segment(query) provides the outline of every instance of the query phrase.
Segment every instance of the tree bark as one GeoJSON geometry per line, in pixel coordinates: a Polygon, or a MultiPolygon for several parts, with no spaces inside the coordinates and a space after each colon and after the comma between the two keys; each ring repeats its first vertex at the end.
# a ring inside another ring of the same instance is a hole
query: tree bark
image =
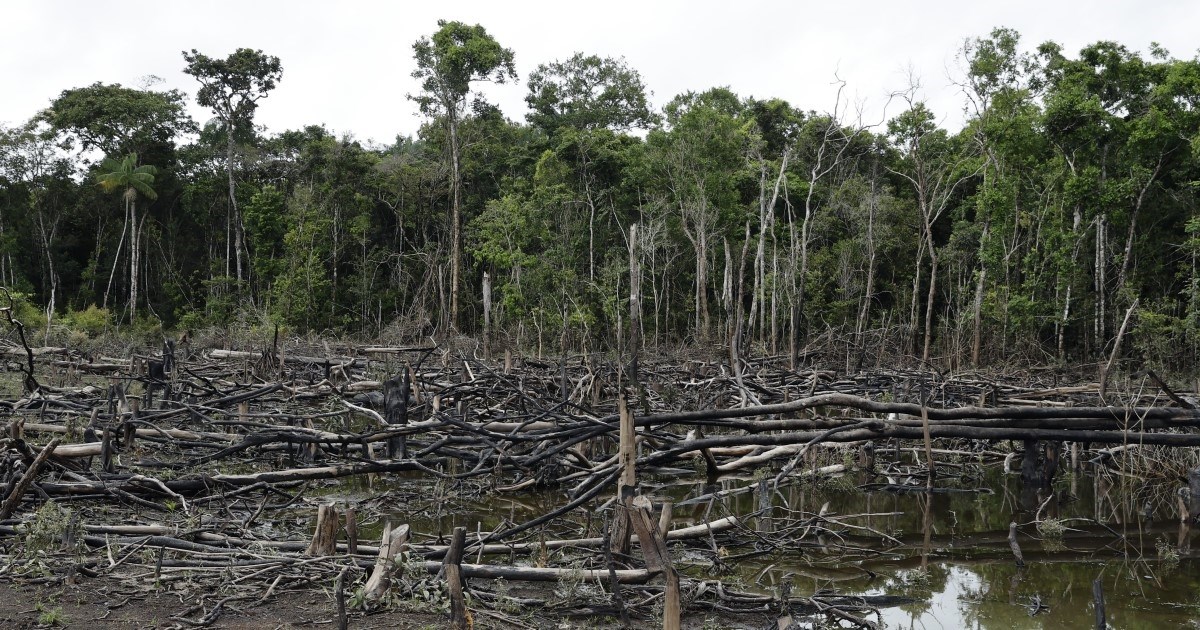
{"type": "Polygon", "coordinates": [[[131,227],[130,248],[130,296],[129,307],[131,324],[136,323],[136,314],[138,299],[140,260],[140,226],[137,214],[137,207],[136,196],[128,200],[131,227]]]}
{"type": "Polygon", "coordinates": [[[234,174],[234,150],[233,125],[232,120],[228,120],[226,126],[227,139],[226,148],[226,166],[228,189],[230,204],[230,219],[233,223],[234,239],[234,250],[236,265],[236,279],[239,284],[243,281],[243,265],[242,254],[244,247],[244,233],[242,221],[236,199],[236,186],[234,174]]]}
{"type": "Polygon", "coordinates": [[[629,305],[630,315],[629,332],[630,378],[633,383],[638,383],[638,356],[641,344],[642,315],[640,282],[641,278],[640,259],[638,247],[638,223],[632,223],[629,228],[629,261],[630,283],[630,300],[629,305]]]}
{"type": "Polygon", "coordinates": [[[453,108],[447,108],[447,120],[450,136],[451,166],[451,193],[452,197],[451,222],[450,309],[448,320],[448,330],[455,331],[458,327],[459,298],[461,267],[461,160],[458,133],[458,120],[453,108]]]}

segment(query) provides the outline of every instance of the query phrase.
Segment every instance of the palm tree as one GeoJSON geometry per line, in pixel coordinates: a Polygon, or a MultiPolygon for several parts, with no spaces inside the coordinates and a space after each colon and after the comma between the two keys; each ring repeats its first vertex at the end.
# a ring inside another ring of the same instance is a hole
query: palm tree
{"type": "Polygon", "coordinates": [[[139,194],[151,200],[157,199],[157,194],[152,187],[157,171],[156,167],[149,165],[137,165],[138,157],[136,153],[130,153],[119,161],[107,157],[102,163],[97,178],[97,183],[106,192],[121,190],[126,210],[125,223],[114,260],[114,264],[105,293],[103,307],[106,308],[108,297],[126,233],[130,234],[130,253],[129,257],[130,283],[129,314],[131,323],[135,321],[138,296],[139,242],[140,225],[137,215],[137,201],[139,194]]]}

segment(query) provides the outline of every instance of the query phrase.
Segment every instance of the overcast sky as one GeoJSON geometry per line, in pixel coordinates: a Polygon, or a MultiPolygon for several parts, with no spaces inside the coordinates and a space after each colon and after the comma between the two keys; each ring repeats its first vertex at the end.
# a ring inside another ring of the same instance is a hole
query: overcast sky
{"type": "MultiPolygon", "coordinates": [[[[277,89],[262,103],[256,119],[274,132],[316,123],[363,140],[390,142],[398,134],[412,134],[421,122],[406,95],[419,89],[412,75],[412,42],[435,31],[438,18],[482,24],[501,44],[514,50],[520,79],[516,85],[490,86],[485,90],[510,119],[524,120],[525,77],[539,64],[566,58],[577,52],[625,58],[642,75],[657,108],[680,92],[727,85],[742,96],[779,97],[805,109],[828,111],[834,106],[834,73],[847,81],[847,93],[876,116],[888,93],[906,87],[908,67],[919,75],[926,100],[947,126],[959,125],[963,100],[952,82],[957,70],[956,53],[965,38],[986,35],[995,25],[1018,29],[1027,49],[1052,38],[1073,54],[1084,45],[1107,38],[1144,52],[1155,41],[1180,58],[1193,58],[1200,44],[1200,3],[1195,0],[1144,0],[1140,2],[1076,2],[1012,0],[987,2],[887,0],[854,2],[714,1],[505,2],[494,0],[464,2],[272,1],[131,1],[3,0],[6,35],[0,39],[0,124],[17,124],[29,118],[63,90],[100,81],[138,87],[147,74],[162,77],[160,87],[178,88],[194,96],[195,80],[182,73],[181,50],[193,48],[221,58],[239,47],[255,48],[282,58],[283,78],[277,89]]],[[[193,105],[192,116],[203,122],[212,115],[193,105]]]]}

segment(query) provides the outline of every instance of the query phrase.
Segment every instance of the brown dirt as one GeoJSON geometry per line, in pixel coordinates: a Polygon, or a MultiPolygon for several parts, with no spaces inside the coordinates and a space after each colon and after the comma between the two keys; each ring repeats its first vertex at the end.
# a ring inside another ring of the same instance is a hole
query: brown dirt
{"type": "MultiPolygon", "coordinates": [[[[218,600],[212,596],[202,596],[207,607],[187,612],[198,603],[195,595],[161,591],[129,592],[126,587],[103,579],[83,579],[72,585],[36,585],[0,581],[0,628],[7,630],[51,628],[95,630],[144,630],[195,627],[172,617],[186,612],[188,620],[199,621],[218,600]]],[[[274,630],[296,628],[336,628],[336,610],[330,592],[311,588],[303,590],[276,592],[271,599],[260,604],[253,600],[231,602],[209,628],[232,630],[274,630]]],[[[347,625],[354,630],[439,630],[449,626],[445,615],[387,610],[377,613],[349,612],[347,625]]],[[[503,628],[619,628],[620,624],[612,618],[545,616],[491,616],[476,611],[473,626],[480,629],[503,628]]],[[[685,615],[684,628],[694,629],[714,627],[706,614],[685,615]]],[[[763,618],[747,624],[747,619],[714,621],[719,627],[736,628],[761,627],[763,618]]],[[[634,628],[658,628],[655,620],[634,619],[634,628]]]]}
{"type": "MultiPolygon", "coordinates": [[[[0,583],[0,628],[15,630],[54,627],[94,630],[190,627],[171,617],[186,611],[197,603],[194,599],[167,592],[124,593],[106,587],[98,581],[84,581],[74,585],[41,586],[0,583]],[[52,617],[58,620],[52,626],[46,624],[52,617]]],[[[335,606],[328,594],[318,590],[277,593],[261,605],[232,601],[211,627],[229,629],[271,629],[325,627],[336,628],[335,606]]],[[[377,614],[350,613],[349,626],[356,629],[412,629],[445,627],[445,619],[439,615],[387,611],[377,614]]],[[[200,620],[216,601],[208,598],[208,608],[189,613],[188,619],[200,620]]]]}

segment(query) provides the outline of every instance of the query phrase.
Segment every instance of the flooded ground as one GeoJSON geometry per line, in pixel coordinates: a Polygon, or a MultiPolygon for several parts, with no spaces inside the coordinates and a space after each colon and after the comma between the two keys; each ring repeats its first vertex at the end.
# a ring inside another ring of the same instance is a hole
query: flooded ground
{"type": "MultiPolygon", "coordinates": [[[[345,398],[327,382],[329,364],[302,367],[265,386],[225,382],[241,367],[217,363],[189,367],[189,403],[141,396],[142,410],[121,411],[96,387],[50,406],[13,408],[39,445],[50,435],[66,436],[75,458],[46,474],[21,517],[0,525],[15,544],[7,546],[9,582],[30,587],[54,573],[66,587],[84,583],[120,603],[125,593],[185,588],[190,599],[166,612],[204,626],[225,614],[251,615],[263,605],[274,620],[276,598],[301,593],[309,608],[288,618],[297,628],[333,622],[337,593],[347,600],[352,626],[411,627],[442,620],[453,603],[441,560],[459,540],[474,614],[496,627],[662,628],[667,593],[678,595],[684,628],[778,628],[870,627],[923,628],[1095,628],[1097,582],[1112,628],[1200,627],[1200,554],[1193,553],[1194,533],[1180,525],[1182,475],[1198,465],[1200,411],[1163,407],[1156,394],[1130,396],[1127,409],[1097,405],[1092,386],[1060,387],[1058,381],[1007,385],[972,377],[950,381],[934,374],[859,375],[835,381],[765,366],[752,377],[771,404],[753,410],[740,407],[744,391],[703,365],[668,364],[655,373],[666,385],[648,391],[637,416],[621,409],[612,374],[586,363],[535,366],[514,376],[465,360],[406,374],[411,386],[390,386],[408,399],[408,426],[386,430],[387,395],[345,398]],[[367,586],[386,524],[410,526],[410,552],[370,603],[367,586]],[[653,524],[661,519],[673,532],[647,551],[605,537],[621,530],[627,514],[638,516],[639,538],[657,538],[653,524]],[[616,508],[618,478],[654,501],[616,508]],[[96,439],[78,433],[86,419],[105,417],[109,431],[96,439]],[[1057,473],[1052,484],[1023,483],[1017,467],[1032,475],[1057,473]],[[339,512],[332,535],[317,515],[339,512]],[[933,412],[923,449],[918,420],[933,412]],[[901,401],[915,397],[936,401],[936,410],[901,401]],[[668,568],[682,576],[674,592],[668,568]],[[82,541],[73,522],[88,528],[82,541]]],[[[87,613],[62,603],[74,594],[42,588],[35,595],[73,618],[87,613]]],[[[0,607],[0,620],[30,618],[23,595],[0,607]]],[[[32,457],[10,439],[7,458],[15,471],[32,457]]],[[[363,361],[355,385],[378,394],[363,361]]]]}
{"type": "MultiPolygon", "coordinates": [[[[778,594],[785,581],[796,597],[822,593],[909,598],[911,603],[881,608],[881,620],[887,628],[935,629],[1094,628],[1093,580],[1100,579],[1110,628],[1200,627],[1200,555],[1190,550],[1197,534],[1179,524],[1173,481],[1145,481],[1110,470],[1093,469],[1059,476],[1052,488],[1023,487],[1019,474],[1004,474],[999,463],[945,469],[928,494],[921,480],[861,472],[800,482],[773,492],[769,518],[749,519],[737,536],[720,537],[722,562],[692,545],[673,549],[683,574],[702,580],[716,580],[753,593],[778,594]],[[825,530],[799,539],[805,543],[782,549],[771,542],[782,527],[795,529],[804,523],[795,516],[819,514],[825,530]],[[1009,523],[1018,523],[1017,540],[1026,566],[1018,566],[1009,542],[1009,523]]],[[[485,533],[503,524],[531,519],[562,503],[561,493],[553,491],[502,493],[487,491],[462,493],[415,478],[388,481],[389,491],[372,490],[373,501],[396,501],[383,517],[410,523],[416,531],[435,537],[459,525],[485,533]]],[[[657,500],[671,500],[675,506],[673,527],[684,527],[730,514],[751,515],[759,504],[755,477],[725,477],[712,484],[688,479],[661,479],[642,488],[657,500]]],[[[599,535],[602,510],[589,522],[577,515],[573,520],[591,535],[599,535]]],[[[362,493],[343,487],[346,499],[362,493]]]]}
{"type": "MultiPolygon", "coordinates": [[[[789,579],[794,593],[807,595],[825,590],[842,594],[906,596],[917,602],[881,610],[887,628],[1094,628],[1093,580],[1101,579],[1109,627],[1118,628],[1200,627],[1200,558],[1190,550],[1195,534],[1180,525],[1168,482],[1144,482],[1103,471],[1061,477],[1051,490],[1023,489],[1019,475],[1003,475],[999,465],[966,468],[961,476],[939,480],[933,494],[880,486],[881,478],[863,474],[789,488],[773,501],[773,514],[785,510],[823,512],[826,517],[877,531],[891,538],[848,530],[840,536],[817,537],[826,546],[779,550],[737,563],[736,578],[770,592],[789,579]],[[1018,522],[1018,541],[1026,566],[1018,567],[1009,543],[1009,523],[1018,522]]],[[[751,513],[749,494],[726,500],[726,510],[751,513]]],[[[695,496],[712,493],[713,488],[697,487],[688,492],[695,496]]]]}

